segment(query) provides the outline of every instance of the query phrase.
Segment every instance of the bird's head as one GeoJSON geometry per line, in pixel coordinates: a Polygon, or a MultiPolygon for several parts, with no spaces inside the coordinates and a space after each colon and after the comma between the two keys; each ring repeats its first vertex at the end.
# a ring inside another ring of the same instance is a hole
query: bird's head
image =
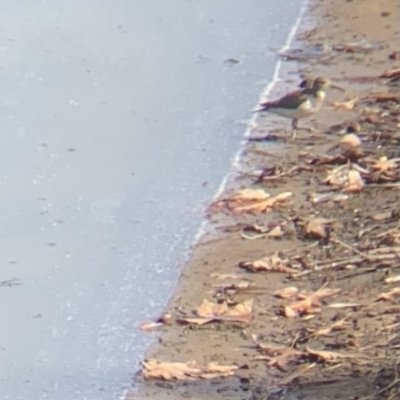
{"type": "Polygon", "coordinates": [[[319,91],[323,91],[329,88],[333,88],[343,91],[345,90],[339,86],[336,85],[329,81],[327,78],[323,77],[320,76],[315,79],[313,85],[313,89],[315,92],[319,91]]]}

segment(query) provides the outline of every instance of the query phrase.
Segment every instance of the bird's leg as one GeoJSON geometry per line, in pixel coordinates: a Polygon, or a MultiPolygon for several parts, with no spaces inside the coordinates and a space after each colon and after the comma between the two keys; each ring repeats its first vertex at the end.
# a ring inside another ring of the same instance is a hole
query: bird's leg
{"type": "Polygon", "coordinates": [[[297,119],[293,119],[292,122],[292,139],[294,140],[296,137],[297,132],[298,128],[298,121],[297,119]]]}

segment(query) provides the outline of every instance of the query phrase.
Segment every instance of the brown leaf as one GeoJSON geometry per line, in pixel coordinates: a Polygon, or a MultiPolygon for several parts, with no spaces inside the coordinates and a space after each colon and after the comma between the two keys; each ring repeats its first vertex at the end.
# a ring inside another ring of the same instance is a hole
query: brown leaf
{"type": "Polygon", "coordinates": [[[169,313],[165,313],[155,321],[145,322],[144,322],[139,325],[140,330],[148,331],[156,329],[163,325],[167,324],[171,324],[172,320],[172,315],[169,313]]]}
{"type": "Polygon", "coordinates": [[[327,327],[319,328],[318,330],[312,331],[312,335],[315,336],[325,336],[329,335],[332,331],[338,331],[343,330],[352,325],[353,324],[346,319],[350,316],[346,316],[346,317],[340,320],[335,322],[331,325],[327,327]]]}
{"type": "Polygon", "coordinates": [[[347,184],[343,187],[342,192],[347,193],[357,193],[361,191],[365,184],[364,183],[363,179],[360,174],[357,170],[350,170],[348,173],[348,179],[347,184]]]}
{"type": "Polygon", "coordinates": [[[384,73],[379,76],[381,78],[390,78],[399,77],[400,75],[400,68],[398,68],[396,69],[390,70],[384,73]]]}
{"type": "Polygon", "coordinates": [[[373,215],[371,218],[375,221],[379,222],[387,220],[393,218],[393,212],[389,211],[388,212],[384,212],[373,215]]]}
{"type": "Polygon", "coordinates": [[[217,303],[213,303],[205,299],[204,299],[201,305],[197,308],[196,313],[198,317],[190,318],[180,318],[177,322],[184,323],[188,323],[198,325],[202,325],[214,321],[250,322],[252,318],[252,313],[253,299],[237,304],[231,307],[228,306],[227,302],[217,303]]]}
{"type": "Polygon", "coordinates": [[[400,275],[395,276],[389,277],[385,279],[385,283],[393,283],[400,282],[400,275]]]}
{"type": "Polygon", "coordinates": [[[357,147],[361,145],[361,141],[359,137],[355,134],[353,133],[348,134],[344,135],[340,141],[340,143],[348,145],[352,147],[357,147]]]}
{"type": "Polygon", "coordinates": [[[270,257],[263,258],[252,262],[243,262],[239,263],[239,267],[251,272],[261,272],[265,271],[272,272],[278,272],[282,273],[293,274],[298,271],[294,269],[289,266],[289,260],[285,260],[281,259],[278,255],[274,255],[270,257]]]}
{"type": "Polygon", "coordinates": [[[364,182],[361,173],[368,174],[368,171],[357,165],[358,164],[347,164],[336,168],[329,172],[328,177],[323,181],[326,183],[337,188],[342,188],[342,191],[352,193],[361,191],[364,185],[364,182]]]}
{"type": "Polygon", "coordinates": [[[293,318],[315,313],[320,311],[319,309],[320,301],[324,298],[334,295],[340,292],[340,289],[333,289],[323,288],[313,293],[302,300],[294,302],[288,306],[284,307],[284,315],[288,318],[293,318]]]}
{"type": "Polygon", "coordinates": [[[395,287],[397,288],[393,288],[388,292],[387,292],[380,294],[376,300],[377,301],[395,301],[395,298],[399,296],[400,296],[400,287],[395,287]]]}
{"type": "Polygon", "coordinates": [[[255,342],[259,352],[264,355],[262,358],[256,358],[259,359],[268,360],[268,365],[272,367],[276,366],[280,369],[282,369],[290,362],[295,360],[299,358],[303,355],[303,352],[295,349],[291,347],[255,342]]]}
{"type": "Polygon", "coordinates": [[[176,362],[172,363],[164,362],[160,362],[154,359],[149,359],[142,362],[142,371],[144,379],[151,379],[151,378],[167,380],[191,380],[200,375],[202,371],[197,365],[195,361],[191,361],[186,363],[180,363],[176,362]]]}
{"type": "Polygon", "coordinates": [[[280,380],[279,383],[281,385],[286,385],[291,382],[295,379],[298,378],[303,375],[316,366],[316,363],[309,363],[311,364],[306,364],[299,367],[294,371],[286,377],[280,380]]]}
{"type": "Polygon", "coordinates": [[[299,289],[295,287],[288,287],[283,289],[275,291],[273,294],[276,297],[283,299],[287,299],[297,297],[298,293],[299,293],[299,289]]]}
{"type": "Polygon", "coordinates": [[[222,304],[214,303],[213,303],[205,299],[204,299],[201,305],[197,308],[196,312],[199,317],[204,318],[216,318],[227,313],[228,309],[228,306],[226,302],[220,303],[222,304]]]}
{"type": "Polygon", "coordinates": [[[235,365],[218,365],[218,364],[214,362],[210,362],[206,367],[202,374],[201,373],[201,378],[206,379],[213,379],[213,378],[230,376],[234,375],[234,372],[239,369],[239,367],[235,365]]]}
{"type": "Polygon", "coordinates": [[[152,321],[154,322],[144,322],[139,325],[139,327],[141,330],[148,331],[156,329],[163,325],[161,322],[156,322],[152,321]]]}
{"type": "Polygon", "coordinates": [[[210,205],[209,210],[211,212],[217,212],[224,208],[232,211],[238,207],[250,204],[257,202],[261,202],[269,198],[271,194],[269,194],[262,189],[245,189],[240,191],[232,193],[228,197],[215,201],[210,205]]]}
{"type": "Polygon", "coordinates": [[[268,237],[272,237],[274,238],[283,236],[285,233],[282,229],[280,225],[278,225],[270,230],[267,234],[268,237]]]}
{"type": "Polygon", "coordinates": [[[277,205],[285,202],[292,197],[292,192],[285,192],[275,196],[262,201],[259,201],[249,205],[235,207],[233,211],[238,212],[264,212],[268,211],[273,208],[277,205]]]}
{"type": "Polygon", "coordinates": [[[142,372],[145,379],[181,380],[191,380],[200,378],[203,379],[211,379],[221,377],[232,376],[239,367],[235,365],[227,366],[221,366],[215,363],[209,363],[206,367],[200,368],[195,361],[190,361],[186,363],[174,362],[161,362],[154,359],[149,359],[142,362],[142,372]]]}
{"type": "Polygon", "coordinates": [[[326,238],[328,235],[328,228],[331,223],[335,221],[334,219],[318,218],[314,218],[310,220],[309,220],[305,226],[304,228],[306,235],[310,237],[319,239],[326,238]]]}
{"type": "Polygon", "coordinates": [[[362,306],[362,304],[360,303],[332,303],[326,306],[329,308],[335,309],[350,308],[357,308],[362,306]]]}
{"type": "Polygon", "coordinates": [[[349,111],[353,109],[358,100],[358,97],[357,97],[355,98],[354,98],[345,102],[333,102],[332,105],[336,110],[340,110],[349,111]]]}
{"type": "Polygon", "coordinates": [[[382,157],[377,161],[372,166],[373,169],[381,172],[385,172],[389,170],[395,169],[399,167],[398,163],[400,162],[400,158],[391,159],[387,159],[387,157],[382,157]]]}
{"type": "Polygon", "coordinates": [[[320,350],[319,351],[306,347],[306,349],[307,353],[318,358],[320,360],[327,363],[335,363],[342,359],[356,358],[361,356],[360,355],[354,354],[342,354],[337,352],[320,350]]]}

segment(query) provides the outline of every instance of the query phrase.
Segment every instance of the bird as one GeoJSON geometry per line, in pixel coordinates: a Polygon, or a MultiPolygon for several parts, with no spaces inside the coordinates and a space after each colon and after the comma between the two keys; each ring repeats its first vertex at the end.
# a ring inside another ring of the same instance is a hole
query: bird
{"type": "Polygon", "coordinates": [[[333,84],[327,79],[323,77],[318,77],[313,80],[309,78],[304,79],[300,84],[300,90],[289,93],[277,100],[264,102],[259,105],[260,107],[252,112],[262,112],[266,111],[280,116],[292,119],[292,126],[293,134],[292,138],[295,140],[298,128],[298,120],[304,118],[312,116],[319,111],[326,96],[325,90],[330,86],[341,90],[343,89],[333,84]]]}

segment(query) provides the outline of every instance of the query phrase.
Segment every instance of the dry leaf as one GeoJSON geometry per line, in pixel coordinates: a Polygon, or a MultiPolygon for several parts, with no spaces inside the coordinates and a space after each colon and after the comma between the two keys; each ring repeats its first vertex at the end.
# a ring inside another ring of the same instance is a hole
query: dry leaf
{"type": "Polygon", "coordinates": [[[340,320],[335,322],[331,325],[327,327],[320,328],[317,330],[309,330],[311,331],[313,336],[325,336],[329,335],[332,331],[338,331],[343,330],[350,326],[352,326],[352,323],[347,321],[348,316],[346,316],[346,317],[340,320]]]}
{"type": "Polygon", "coordinates": [[[309,363],[311,364],[306,364],[301,366],[294,371],[286,377],[280,380],[279,383],[281,385],[286,385],[295,379],[303,375],[316,366],[316,363],[309,363]]]}
{"type": "Polygon", "coordinates": [[[225,208],[231,211],[238,207],[254,203],[255,202],[260,202],[267,199],[271,196],[262,189],[245,189],[240,191],[232,193],[228,197],[215,201],[210,205],[209,210],[211,212],[217,212],[224,208],[225,208]]]}
{"type": "Polygon", "coordinates": [[[140,324],[139,327],[141,330],[148,331],[159,328],[159,327],[163,325],[163,323],[159,322],[144,322],[140,324]]]}
{"type": "Polygon", "coordinates": [[[320,239],[325,238],[328,236],[328,228],[331,223],[335,221],[336,220],[331,219],[321,218],[314,218],[310,220],[309,220],[306,225],[305,224],[304,230],[307,236],[314,238],[320,239]]]}
{"type": "Polygon", "coordinates": [[[276,297],[283,299],[287,299],[295,297],[297,297],[298,293],[299,293],[299,289],[295,287],[288,287],[274,292],[273,295],[276,297]]]}
{"type": "Polygon", "coordinates": [[[213,318],[218,317],[227,313],[228,309],[228,306],[226,302],[220,303],[222,304],[214,303],[213,303],[205,299],[204,299],[201,305],[197,308],[196,312],[199,317],[206,318],[213,318]]]}
{"type": "Polygon", "coordinates": [[[360,355],[354,354],[342,354],[337,352],[320,350],[319,351],[306,347],[306,349],[307,353],[318,358],[320,360],[329,363],[333,363],[337,362],[342,359],[356,358],[361,356],[360,355]]]}
{"type": "Polygon", "coordinates": [[[381,78],[390,78],[399,77],[400,75],[400,68],[396,69],[390,70],[378,76],[381,78]]]}
{"type": "Polygon", "coordinates": [[[362,306],[362,304],[360,303],[332,303],[327,306],[329,308],[335,309],[350,308],[357,308],[362,306]]]}
{"type": "Polygon", "coordinates": [[[354,98],[345,102],[333,102],[332,105],[336,110],[341,110],[348,111],[353,109],[358,100],[358,97],[357,97],[355,98],[354,98]]]}
{"type": "Polygon", "coordinates": [[[388,157],[382,157],[377,161],[372,166],[373,169],[381,172],[386,172],[386,171],[398,168],[398,163],[400,162],[400,158],[388,159],[386,158],[388,157]]]}
{"type": "Polygon", "coordinates": [[[168,380],[189,380],[193,379],[201,374],[201,369],[197,365],[195,361],[191,361],[186,363],[180,363],[176,362],[174,363],[160,362],[154,359],[149,359],[142,362],[142,371],[144,379],[150,379],[152,378],[168,380]]]}
{"type": "Polygon", "coordinates": [[[233,199],[243,201],[261,201],[266,199],[270,197],[270,194],[266,192],[262,189],[245,189],[235,193],[230,197],[233,199]]]}
{"type": "Polygon", "coordinates": [[[348,145],[352,147],[357,147],[361,145],[361,141],[359,137],[355,134],[353,133],[348,134],[344,135],[340,141],[340,143],[348,145]]]}
{"type": "Polygon", "coordinates": [[[270,257],[263,258],[252,262],[243,262],[239,263],[239,267],[251,272],[261,272],[265,271],[292,274],[296,273],[297,271],[289,266],[289,260],[285,260],[281,259],[278,255],[274,255],[270,257]]]}
{"type": "Polygon", "coordinates": [[[257,359],[267,360],[269,366],[274,367],[274,366],[280,369],[282,369],[290,362],[295,360],[299,358],[303,355],[303,352],[290,347],[271,344],[266,344],[255,342],[257,346],[258,351],[263,354],[263,357],[258,357],[257,359]]]}
{"type": "Polygon", "coordinates": [[[389,212],[384,212],[373,215],[371,218],[375,221],[379,222],[387,220],[393,218],[393,212],[391,211],[387,211],[389,212]]]}
{"type": "Polygon", "coordinates": [[[210,322],[215,321],[249,322],[252,318],[253,299],[240,303],[239,303],[232,307],[228,306],[227,302],[217,303],[213,303],[205,299],[204,299],[201,305],[197,308],[196,313],[198,317],[190,318],[180,318],[177,322],[184,323],[188,323],[198,325],[203,325],[210,322]]]}
{"type": "Polygon", "coordinates": [[[396,275],[398,276],[389,277],[385,279],[385,283],[391,283],[400,282],[400,275],[396,275]]]}
{"type": "Polygon", "coordinates": [[[284,315],[288,318],[293,318],[315,313],[320,311],[319,306],[322,299],[336,294],[340,292],[340,289],[333,289],[323,288],[313,293],[302,300],[297,301],[289,305],[284,307],[284,315]]]}
{"type": "Polygon", "coordinates": [[[158,328],[163,325],[172,323],[172,315],[169,313],[165,313],[155,321],[148,322],[144,322],[139,325],[140,330],[149,331],[158,328]]]}
{"type": "Polygon", "coordinates": [[[233,211],[238,212],[264,212],[268,211],[277,205],[285,202],[292,197],[292,192],[285,192],[275,196],[262,201],[259,201],[249,205],[235,207],[233,211]]]}
{"type": "Polygon", "coordinates": [[[395,298],[399,296],[400,296],[400,287],[397,287],[392,289],[388,292],[387,292],[380,294],[376,300],[377,301],[395,301],[395,298]]]}
{"type": "Polygon", "coordinates": [[[342,192],[358,192],[363,189],[364,183],[361,173],[368,174],[369,172],[363,168],[354,163],[352,164],[347,164],[336,168],[329,172],[328,177],[323,181],[330,185],[338,188],[342,188],[342,192]]]}
{"type": "Polygon", "coordinates": [[[203,379],[212,379],[218,377],[232,376],[239,367],[235,365],[227,366],[220,366],[215,363],[211,363],[203,368],[199,367],[195,361],[190,361],[186,363],[174,362],[161,362],[154,359],[149,359],[142,362],[142,372],[145,379],[183,380],[191,380],[200,378],[203,379]]]}
{"type": "Polygon", "coordinates": [[[350,170],[348,173],[348,180],[347,184],[343,187],[342,192],[347,193],[357,193],[361,191],[365,184],[364,183],[363,179],[360,174],[357,170],[350,170]]]}
{"type": "Polygon", "coordinates": [[[278,225],[270,230],[267,234],[268,237],[272,237],[274,238],[283,236],[285,233],[282,229],[280,225],[278,225]]]}

